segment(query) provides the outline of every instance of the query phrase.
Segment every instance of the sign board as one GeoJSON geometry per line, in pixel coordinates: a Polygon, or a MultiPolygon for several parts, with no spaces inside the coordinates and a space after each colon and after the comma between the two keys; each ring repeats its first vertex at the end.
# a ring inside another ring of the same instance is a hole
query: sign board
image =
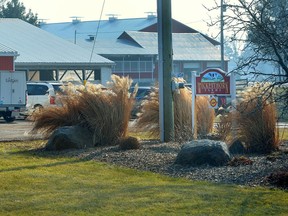
{"type": "Polygon", "coordinates": [[[218,98],[214,96],[210,96],[209,99],[209,107],[215,109],[219,108],[218,107],[218,98]]]}
{"type": "Polygon", "coordinates": [[[217,69],[208,69],[201,73],[200,76],[196,77],[196,95],[230,95],[230,77],[225,74],[225,72],[220,69],[216,68],[217,69]]]}

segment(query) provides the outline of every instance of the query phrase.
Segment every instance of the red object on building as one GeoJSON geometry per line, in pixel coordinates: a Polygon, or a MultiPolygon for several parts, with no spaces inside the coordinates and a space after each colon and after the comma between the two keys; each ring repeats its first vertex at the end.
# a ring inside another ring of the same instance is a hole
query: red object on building
{"type": "Polygon", "coordinates": [[[226,74],[220,69],[216,68],[212,69],[208,69],[201,73],[199,77],[196,77],[196,94],[209,95],[230,95],[230,76],[226,76],[226,74]]]}
{"type": "Polygon", "coordinates": [[[14,71],[14,56],[0,56],[0,70],[13,71],[14,71]]]}

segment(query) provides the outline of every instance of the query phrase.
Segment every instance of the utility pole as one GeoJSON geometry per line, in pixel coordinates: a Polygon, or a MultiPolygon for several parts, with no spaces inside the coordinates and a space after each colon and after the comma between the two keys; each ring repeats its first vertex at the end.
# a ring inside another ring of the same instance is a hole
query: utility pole
{"type": "Polygon", "coordinates": [[[160,138],[161,142],[168,142],[174,140],[174,120],[173,101],[171,84],[172,78],[172,66],[173,62],[172,41],[172,29],[171,25],[172,21],[171,16],[171,0],[157,0],[158,38],[158,58],[159,56],[158,65],[158,70],[159,92],[159,112],[160,138]]]}
{"type": "Polygon", "coordinates": [[[224,72],[225,71],[225,67],[224,54],[224,21],[223,14],[225,10],[225,7],[227,7],[223,4],[224,0],[221,0],[220,7],[221,5],[220,14],[220,29],[221,27],[220,34],[220,38],[221,42],[220,40],[221,45],[220,43],[221,49],[221,68],[224,72]]]}

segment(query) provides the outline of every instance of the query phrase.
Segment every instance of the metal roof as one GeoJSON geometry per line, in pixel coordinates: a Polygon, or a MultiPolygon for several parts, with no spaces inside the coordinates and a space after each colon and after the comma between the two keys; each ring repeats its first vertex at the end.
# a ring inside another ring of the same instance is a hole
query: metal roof
{"type": "MultiPolygon", "coordinates": [[[[102,55],[158,55],[158,33],[147,32],[129,31],[119,36],[118,40],[113,40],[109,41],[105,40],[100,40],[95,42],[95,53],[102,55]]],[[[173,55],[173,60],[178,61],[220,61],[221,57],[219,49],[209,42],[204,36],[199,33],[172,33],[173,55]]],[[[93,41],[90,42],[86,41],[81,41],[78,45],[88,48],[93,45],[93,41]]]]}
{"type": "Polygon", "coordinates": [[[10,48],[0,43],[0,56],[17,56],[18,54],[18,52],[17,51],[10,48]]]}
{"type": "Polygon", "coordinates": [[[109,65],[109,66],[113,64],[113,62],[103,57],[96,54],[93,55],[91,62],[89,62],[91,53],[90,51],[45,31],[19,19],[0,19],[0,43],[10,48],[18,51],[19,55],[15,62],[16,68],[24,68],[29,69],[33,68],[42,69],[90,69],[101,66],[109,65]]]}
{"type": "MultiPolygon", "coordinates": [[[[97,21],[87,21],[75,20],[75,22],[55,23],[47,24],[45,23],[41,25],[42,29],[65,39],[76,43],[82,47],[91,50],[94,42],[93,37],[96,33],[99,23],[99,31],[96,38],[94,52],[98,54],[107,56],[112,55],[158,55],[158,36],[157,32],[149,32],[139,31],[156,24],[158,20],[156,16],[149,16],[149,18],[117,19],[97,21]]],[[[193,29],[192,30],[197,33],[173,33],[173,59],[181,61],[221,61],[220,50],[208,40],[207,37],[193,29]]]]}
{"type": "Polygon", "coordinates": [[[74,42],[75,38],[78,44],[78,40],[88,39],[89,35],[95,36],[98,28],[97,39],[102,41],[103,39],[107,40],[116,39],[125,31],[137,31],[157,23],[157,16],[149,16],[146,18],[120,19],[114,18],[113,17],[108,20],[92,21],[87,21],[75,20],[71,22],[55,23],[41,23],[40,28],[51,33],[67,40],[74,42]]]}

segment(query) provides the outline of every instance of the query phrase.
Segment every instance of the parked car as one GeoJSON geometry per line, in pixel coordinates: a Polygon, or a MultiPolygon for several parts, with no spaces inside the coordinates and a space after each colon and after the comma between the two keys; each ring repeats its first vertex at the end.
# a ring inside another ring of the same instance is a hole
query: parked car
{"type": "MultiPolygon", "coordinates": [[[[151,87],[149,87],[139,86],[138,89],[137,93],[135,97],[135,103],[133,108],[131,112],[131,116],[132,118],[136,118],[137,117],[137,113],[140,112],[141,104],[144,99],[148,96],[151,91],[151,87]]],[[[131,87],[130,90],[131,94],[134,90],[134,87],[131,87]]]]}
{"type": "Polygon", "coordinates": [[[40,109],[44,107],[57,105],[56,101],[57,93],[62,91],[61,90],[61,86],[63,86],[63,82],[27,82],[27,93],[28,91],[27,107],[28,111],[34,110],[36,109],[40,109]]]}

